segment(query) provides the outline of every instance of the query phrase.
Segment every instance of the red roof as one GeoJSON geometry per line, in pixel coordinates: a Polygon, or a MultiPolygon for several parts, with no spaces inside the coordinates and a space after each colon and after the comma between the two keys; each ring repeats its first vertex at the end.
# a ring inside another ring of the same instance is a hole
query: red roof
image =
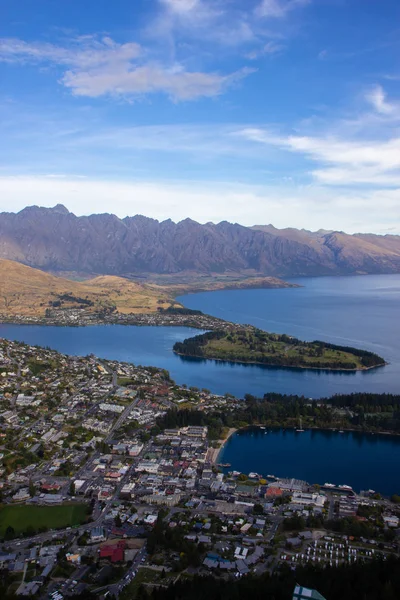
{"type": "Polygon", "coordinates": [[[44,490],[50,491],[53,490],[58,490],[62,487],[60,485],[56,484],[45,483],[41,485],[41,489],[44,490]]]}
{"type": "Polygon", "coordinates": [[[109,558],[113,562],[118,562],[124,560],[124,551],[126,543],[123,539],[116,544],[112,544],[104,545],[100,548],[100,558],[109,558]]]}

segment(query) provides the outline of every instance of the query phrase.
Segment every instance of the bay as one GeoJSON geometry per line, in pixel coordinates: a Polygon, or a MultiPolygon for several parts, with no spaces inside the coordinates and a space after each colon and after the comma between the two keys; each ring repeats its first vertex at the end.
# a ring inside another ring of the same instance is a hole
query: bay
{"type": "MultiPolygon", "coordinates": [[[[187,295],[178,299],[186,306],[239,323],[250,323],[268,331],[288,334],[307,340],[317,339],[369,349],[381,355],[389,362],[387,366],[366,372],[348,373],[277,368],[184,358],[173,354],[172,349],[175,342],[197,334],[197,330],[180,327],[93,326],[82,328],[0,325],[0,336],[56,349],[66,354],[79,355],[95,354],[100,357],[165,368],[177,382],[208,389],[221,394],[228,392],[242,398],[245,392],[260,396],[269,391],[291,394],[301,394],[314,398],[359,391],[400,393],[400,275],[384,276],[301,278],[294,280],[301,288],[220,291],[187,295]]],[[[251,432],[239,432],[228,441],[220,457],[220,461],[232,463],[234,469],[304,479],[309,482],[347,484],[358,490],[372,488],[385,494],[398,493],[400,489],[400,437],[317,431],[303,432],[273,430],[266,435],[262,429],[251,432]]]]}
{"type": "Polygon", "coordinates": [[[335,394],[362,391],[400,393],[400,275],[378,276],[305,278],[293,280],[304,287],[269,290],[236,290],[201,293],[183,296],[179,300],[189,307],[239,323],[251,323],[265,330],[293,335],[306,340],[317,339],[369,349],[383,356],[390,364],[370,371],[350,373],[267,367],[256,365],[245,365],[208,360],[190,359],[173,355],[172,348],[175,342],[197,334],[197,329],[179,327],[90,326],[85,328],[40,326],[0,325],[0,336],[56,349],[67,354],[84,355],[92,353],[100,357],[166,368],[177,383],[209,389],[215,393],[223,394],[228,392],[242,398],[246,392],[258,396],[270,391],[316,398],[335,394]]]}
{"type": "Polygon", "coordinates": [[[270,474],[275,476],[300,479],[312,484],[316,483],[323,484],[327,482],[339,485],[351,485],[355,491],[373,489],[385,495],[400,493],[400,436],[366,434],[357,432],[340,432],[325,430],[307,430],[301,433],[293,430],[251,428],[238,431],[228,439],[219,456],[219,462],[232,464],[230,468],[225,471],[234,469],[247,474],[253,471],[265,476],[270,474]]]}
{"type": "MultiPolygon", "coordinates": [[[[238,323],[248,323],[270,332],[285,333],[308,341],[319,340],[371,350],[384,357],[389,364],[384,367],[368,371],[350,373],[246,366],[232,374],[232,386],[244,390],[238,379],[247,378],[247,392],[251,393],[271,391],[290,394],[301,394],[314,398],[336,394],[360,391],[400,393],[400,275],[369,276],[301,278],[289,280],[299,284],[300,288],[234,290],[201,293],[182,296],[177,299],[188,307],[238,323]]],[[[226,371],[222,366],[219,373],[223,376],[226,371]]]]}

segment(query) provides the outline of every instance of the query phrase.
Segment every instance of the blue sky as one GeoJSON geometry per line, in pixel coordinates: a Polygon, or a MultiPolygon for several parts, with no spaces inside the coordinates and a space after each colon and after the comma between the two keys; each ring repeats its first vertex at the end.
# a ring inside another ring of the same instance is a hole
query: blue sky
{"type": "Polygon", "coordinates": [[[79,1],[21,0],[12,3],[0,0],[0,209],[13,211],[35,203],[49,207],[61,201],[74,213],[113,212],[122,217],[139,213],[156,218],[180,220],[188,216],[201,222],[227,220],[249,225],[271,223],[278,227],[326,228],[355,232],[400,233],[400,2],[396,0],[149,0],[79,1]]]}

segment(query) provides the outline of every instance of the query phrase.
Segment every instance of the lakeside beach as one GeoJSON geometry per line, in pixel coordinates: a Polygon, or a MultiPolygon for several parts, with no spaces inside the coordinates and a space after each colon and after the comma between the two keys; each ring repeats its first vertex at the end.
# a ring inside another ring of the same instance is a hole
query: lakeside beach
{"type": "Polygon", "coordinates": [[[218,458],[225,445],[228,440],[237,430],[237,428],[229,428],[227,435],[224,439],[221,439],[216,442],[220,443],[220,445],[216,448],[209,448],[207,454],[207,461],[208,461],[213,464],[217,464],[218,462],[218,458]]]}

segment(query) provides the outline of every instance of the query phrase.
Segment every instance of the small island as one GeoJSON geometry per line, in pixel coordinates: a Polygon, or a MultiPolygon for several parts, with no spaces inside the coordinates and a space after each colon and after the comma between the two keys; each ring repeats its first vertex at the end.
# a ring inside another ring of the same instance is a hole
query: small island
{"type": "Polygon", "coordinates": [[[182,342],[176,342],[173,348],[175,353],[184,356],[210,359],[233,362],[262,364],[272,366],[315,369],[352,371],[365,370],[386,365],[385,360],[376,354],[365,350],[344,346],[340,346],[320,341],[307,342],[301,341],[292,336],[269,333],[250,326],[238,326],[228,330],[215,330],[186,339],[182,342]]]}

